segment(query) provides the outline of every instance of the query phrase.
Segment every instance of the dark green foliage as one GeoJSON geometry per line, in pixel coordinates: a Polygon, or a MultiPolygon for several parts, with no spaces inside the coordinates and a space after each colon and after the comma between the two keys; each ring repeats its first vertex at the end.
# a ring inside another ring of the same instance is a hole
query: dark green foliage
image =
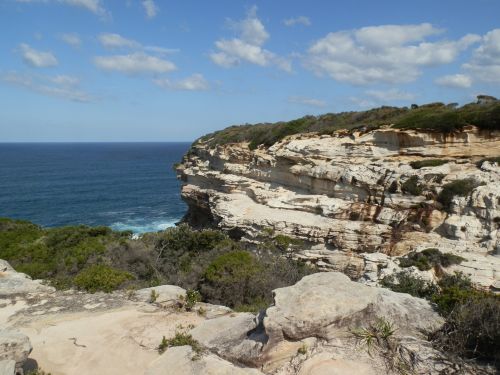
{"type": "Polygon", "coordinates": [[[177,331],[174,337],[167,339],[163,336],[162,340],[157,348],[158,352],[162,354],[170,347],[182,346],[186,346],[186,345],[190,346],[197,356],[201,355],[203,351],[203,348],[200,343],[191,336],[191,335],[184,331],[177,331]]]}
{"type": "Polygon", "coordinates": [[[402,191],[405,193],[410,194],[416,196],[420,195],[423,191],[424,187],[425,186],[421,184],[420,185],[418,176],[414,175],[415,176],[412,176],[402,184],[402,191]]]}
{"type": "Polygon", "coordinates": [[[445,324],[440,330],[432,334],[431,337],[437,347],[459,357],[472,358],[493,363],[500,371],[500,297],[498,296],[482,293],[468,298],[457,305],[448,316],[445,324]]]}
{"type": "Polygon", "coordinates": [[[94,293],[98,291],[108,292],[108,293],[119,288],[126,281],[134,278],[130,273],[120,270],[118,270],[106,265],[98,264],[99,265],[94,265],[87,268],[78,273],[74,279],[74,283],[78,288],[83,289],[91,293],[94,293]]]}
{"type": "Polygon", "coordinates": [[[356,112],[329,113],[321,116],[306,116],[302,118],[286,122],[279,122],[274,124],[264,123],[253,125],[232,126],[217,132],[202,137],[199,141],[206,142],[211,146],[230,143],[249,142],[249,148],[254,149],[261,145],[267,148],[289,135],[300,133],[317,132],[321,134],[330,134],[337,130],[368,130],[376,128],[382,125],[393,125],[398,128],[415,129],[448,133],[462,129],[467,124],[475,125],[482,129],[493,130],[500,130],[500,102],[492,102],[488,104],[469,104],[459,108],[454,105],[446,105],[442,103],[436,103],[408,108],[401,108],[384,106],[366,111],[356,112]]]}
{"type": "Polygon", "coordinates": [[[17,271],[26,273],[35,279],[43,278],[57,283],[61,285],[71,286],[66,281],[74,276],[87,265],[98,263],[99,258],[103,256],[107,247],[113,243],[129,240],[130,232],[113,232],[110,228],[102,227],[73,226],[49,229],[43,229],[29,222],[6,219],[0,219],[0,258],[9,261],[17,271]]]}
{"type": "Polygon", "coordinates": [[[428,160],[423,160],[410,162],[410,166],[414,169],[420,169],[424,167],[435,167],[443,165],[449,162],[448,160],[438,159],[426,159],[428,160]]]}
{"type": "Polygon", "coordinates": [[[426,249],[420,252],[416,252],[410,253],[404,257],[400,258],[400,266],[404,268],[408,267],[415,266],[421,271],[429,270],[434,267],[439,266],[444,267],[448,267],[455,264],[460,264],[464,259],[461,257],[448,253],[442,254],[438,249],[430,248],[431,249],[426,249]]]}
{"type": "Polygon", "coordinates": [[[470,279],[461,273],[456,273],[453,275],[446,275],[440,280],[438,284],[440,291],[431,297],[432,302],[436,304],[438,311],[444,316],[449,315],[456,307],[458,305],[463,303],[469,299],[482,295],[483,293],[474,289],[470,280],[470,279]]]}
{"type": "Polygon", "coordinates": [[[264,270],[262,266],[252,254],[246,251],[235,251],[219,256],[210,263],[204,273],[200,287],[201,293],[217,301],[225,301],[231,307],[238,307],[238,305],[250,305],[259,299],[263,285],[262,284],[262,279],[257,276],[262,274],[264,270]]]}
{"type": "Polygon", "coordinates": [[[491,163],[498,163],[496,164],[500,165],[500,156],[496,157],[491,157],[482,159],[476,163],[476,166],[480,168],[485,161],[487,161],[491,163]]]}
{"type": "Polygon", "coordinates": [[[422,106],[417,109],[411,111],[398,120],[395,126],[396,128],[411,129],[439,130],[446,133],[462,129],[466,125],[466,121],[458,110],[452,109],[445,106],[422,106]]]}
{"type": "Polygon", "coordinates": [[[381,125],[393,123],[395,118],[409,110],[405,108],[387,107],[386,106],[361,112],[344,112],[335,114],[331,113],[319,116],[308,116],[287,122],[280,122],[273,124],[266,123],[264,124],[233,126],[214,133],[209,134],[201,138],[200,141],[207,142],[212,146],[219,144],[235,143],[240,142],[249,142],[249,148],[254,149],[261,145],[268,147],[284,138],[285,136],[299,133],[316,132],[323,134],[330,134],[336,130],[345,129],[351,130],[364,128],[366,129],[375,128],[381,125]]]}
{"type": "Polygon", "coordinates": [[[186,293],[184,307],[187,311],[191,311],[193,307],[194,307],[196,303],[201,301],[201,296],[199,292],[196,290],[190,289],[186,291],[186,293]]]}
{"type": "Polygon", "coordinates": [[[302,245],[303,243],[302,241],[288,236],[279,234],[272,238],[272,242],[275,247],[282,252],[284,252],[288,250],[293,247],[297,247],[302,245]]]}
{"type": "Polygon", "coordinates": [[[405,272],[401,272],[391,277],[386,277],[380,284],[394,291],[408,293],[414,296],[427,299],[433,302],[437,310],[445,319],[445,325],[437,331],[430,334],[429,338],[437,349],[446,351],[449,355],[461,358],[476,359],[495,365],[500,370],[500,296],[475,289],[469,278],[461,273],[444,276],[437,285],[425,281],[420,278],[412,276],[405,272]]]}
{"type": "Polygon", "coordinates": [[[461,180],[456,180],[444,185],[442,190],[438,196],[438,201],[443,204],[444,208],[449,208],[454,197],[457,196],[466,196],[471,193],[474,188],[479,185],[472,179],[463,179],[461,180]]]}
{"type": "Polygon", "coordinates": [[[404,271],[402,271],[386,277],[381,281],[381,285],[396,292],[401,293],[407,293],[411,295],[416,297],[429,299],[439,290],[435,285],[431,283],[426,281],[419,277],[413,276],[409,273],[404,271]]]}
{"type": "Polygon", "coordinates": [[[53,286],[60,289],[76,287],[90,291],[108,291],[128,287],[140,288],[166,284],[178,285],[188,290],[184,305],[189,309],[199,300],[231,306],[239,310],[256,311],[272,303],[272,290],[276,288],[291,285],[314,270],[302,263],[282,257],[283,250],[299,245],[299,241],[285,236],[277,235],[254,253],[220,231],[210,230],[197,231],[183,225],[155,233],[149,233],[136,240],[130,239],[130,232],[115,232],[108,228],[68,227],[44,229],[28,222],[0,219],[0,258],[9,261],[16,270],[25,272],[34,277],[49,280],[53,286]]]}

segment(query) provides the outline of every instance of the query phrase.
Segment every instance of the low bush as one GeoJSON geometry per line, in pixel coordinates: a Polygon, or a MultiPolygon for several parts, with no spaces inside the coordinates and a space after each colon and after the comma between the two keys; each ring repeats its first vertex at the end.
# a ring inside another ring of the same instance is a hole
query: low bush
{"type": "Polygon", "coordinates": [[[261,146],[268,147],[281,140],[286,136],[299,133],[316,132],[320,134],[331,134],[335,131],[343,129],[350,131],[358,130],[365,131],[376,128],[382,125],[392,125],[397,128],[406,129],[418,129],[448,133],[460,130],[466,125],[475,125],[482,129],[493,130],[500,130],[500,102],[493,101],[487,104],[480,104],[472,103],[458,108],[454,105],[446,105],[442,103],[433,103],[419,106],[415,106],[411,109],[406,107],[401,108],[384,106],[365,111],[355,112],[329,113],[318,116],[307,116],[287,122],[269,123],[263,123],[252,125],[247,124],[238,126],[233,126],[201,137],[198,141],[204,142],[211,146],[231,143],[248,142],[251,150],[261,146]]]}
{"type": "Polygon", "coordinates": [[[482,159],[476,163],[476,165],[479,169],[481,167],[483,163],[487,161],[491,163],[495,163],[498,165],[500,165],[500,156],[496,157],[491,157],[482,159]]]}
{"type": "Polygon", "coordinates": [[[442,328],[438,331],[433,333],[431,337],[437,347],[459,357],[470,358],[488,362],[494,364],[500,371],[500,297],[483,293],[472,296],[457,304],[447,317],[446,322],[442,328]]]}
{"type": "Polygon", "coordinates": [[[401,271],[392,275],[384,277],[381,281],[382,286],[399,293],[407,293],[415,297],[429,299],[437,293],[438,289],[433,283],[426,281],[420,277],[414,276],[405,271],[401,271]]]}
{"type": "Polygon", "coordinates": [[[98,292],[96,291],[110,292],[119,288],[125,282],[134,278],[130,273],[120,270],[115,269],[107,265],[97,264],[87,268],[78,273],[74,280],[74,283],[78,288],[83,289],[91,293],[98,292]]]}
{"type": "Polygon", "coordinates": [[[439,194],[437,200],[442,203],[445,208],[450,208],[452,201],[455,196],[466,196],[471,193],[474,188],[478,186],[478,183],[473,179],[461,179],[450,182],[444,185],[442,190],[439,194]]]}
{"type": "Polygon", "coordinates": [[[415,176],[412,176],[402,184],[402,191],[407,194],[410,194],[416,196],[422,194],[424,187],[425,186],[421,184],[420,185],[418,176],[414,175],[415,176]]]}
{"type": "Polygon", "coordinates": [[[446,351],[452,357],[481,360],[493,365],[500,370],[500,296],[473,288],[470,279],[461,273],[443,276],[437,286],[403,272],[387,278],[382,281],[382,286],[387,287],[394,291],[409,293],[414,296],[427,299],[434,303],[437,310],[445,319],[445,323],[442,328],[429,334],[429,338],[437,349],[446,351]]]}
{"type": "Polygon", "coordinates": [[[203,348],[199,342],[192,337],[185,329],[180,329],[182,330],[177,331],[174,337],[167,339],[164,335],[157,349],[160,354],[163,354],[167,349],[171,347],[184,346],[190,346],[195,354],[194,360],[198,358],[204,352],[203,348]]]}
{"type": "Polygon", "coordinates": [[[192,309],[196,304],[196,303],[201,301],[201,297],[200,293],[196,290],[194,290],[190,289],[186,291],[186,294],[184,300],[184,307],[187,311],[191,311],[192,309]]]}
{"type": "MultiPolygon", "coordinates": [[[[58,289],[74,287],[90,291],[111,291],[115,289],[152,287],[163,284],[178,285],[190,291],[185,303],[188,309],[198,301],[227,305],[241,311],[258,311],[272,303],[272,290],[293,284],[314,270],[303,263],[283,257],[283,250],[299,246],[298,240],[269,233],[270,240],[264,245],[256,249],[247,244],[236,242],[220,231],[210,230],[194,230],[184,224],[161,232],[144,234],[140,239],[132,239],[129,232],[116,232],[104,227],[68,227],[44,229],[28,222],[0,219],[0,258],[8,260],[16,270],[27,273],[32,277],[46,279],[58,289]]],[[[154,302],[157,297],[153,291],[149,299],[154,302]]]]}
{"type": "Polygon", "coordinates": [[[416,252],[410,253],[405,256],[399,259],[399,263],[401,267],[405,268],[413,266],[417,267],[421,271],[429,270],[432,268],[437,266],[444,267],[448,267],[455,264],[459,264],[465,259],[456,255],[448,253],[443,253],[437,249],[431,248],[424,250],[420,252],[416,252]]]}
{"type": "Polygon", "coordinates": [[[234,251],[220,256],[212,261],[204,272],[200,288],[201,293],[206,296],[211,300],[222,303],[224,300],[231,307],[236,308],[240,305],[251,305],[254,301],[260,297],[262,289],[262,280],[259,275],[263,275],[264,269],[254,255],[246,251],[234,251]]]}
{"type": "Polygon", "coordinates": [[[449,162],[449,160],[439,159],[429,159],[425,160],[422,160],[410,162],[410,166],[414,169],[420,169],[424,167],[435,167],[443,165],[449,162]]]}

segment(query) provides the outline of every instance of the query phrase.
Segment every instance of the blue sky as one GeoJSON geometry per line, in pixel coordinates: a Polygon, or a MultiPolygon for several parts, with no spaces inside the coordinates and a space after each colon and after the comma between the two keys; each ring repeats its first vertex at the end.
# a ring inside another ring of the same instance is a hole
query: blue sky
{"type": "Polygon", "coordinates": [[[304,1],[282,0],[245,2],[232,0],[204,2],[197,1],[123,0],[0,0],[0,141],[190,141],[208,132],[235,124],[288,120],[305,115],[363,109],[383,105],[403,105],[436,101],[468,103],[480,92],[500,97],[500,0],[411,1],[304,1]]]}

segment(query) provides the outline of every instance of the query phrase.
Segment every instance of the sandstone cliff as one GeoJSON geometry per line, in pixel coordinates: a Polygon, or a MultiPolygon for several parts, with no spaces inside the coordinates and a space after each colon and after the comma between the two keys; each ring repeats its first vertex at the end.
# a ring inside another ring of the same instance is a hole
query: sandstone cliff
{"type": "Polygon", "coordinates": [[[302,240],[304,244],[295,256],[315,264],[323,270],[343,271],[353,279],[373,284],[384,275],[398,269],[397,256],[429,248],[458,254],[467,260],[446,271],[462,271],[481,287],[500,288],[500,164],[483,159],[500,156],[500,132],[481,130],[472,126],[450,133],[396,129],[386,126],[373,130],[338,130],[329,135],[306,133],[289,136],[267,148],[261,147],[251,150],[246,143],[213,144],[208,138],[194,144],[178,168],[178,173],[183,182],[182,196],[190,207],[186,218],[191,224],[215,226],[247,241],[256,242],[270,233],[281,234],[302,240]],[[473,184],[464,194],[452,195],[445,204],[439,198],[443,188],[455,181],[473,184]],[[421,166],[409,163],[437,159],[436,166],[421,166]]]}

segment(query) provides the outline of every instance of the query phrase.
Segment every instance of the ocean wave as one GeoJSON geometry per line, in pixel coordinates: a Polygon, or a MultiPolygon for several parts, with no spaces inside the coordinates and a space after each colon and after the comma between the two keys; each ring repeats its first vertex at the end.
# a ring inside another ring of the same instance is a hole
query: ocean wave
{"type": "Polygon", "coordinates": [[[174,226],[180,219],[172,219],[168,221],[162,220],[158,220],[150,222],[146,222],[142,220],[129,220],[121,222],[116,222],[110,225],[111,228],[118,231],[122,231],[129,230],[136,234],[141,234],[149,232],[156,232],[161,231],[174,226]]]}

